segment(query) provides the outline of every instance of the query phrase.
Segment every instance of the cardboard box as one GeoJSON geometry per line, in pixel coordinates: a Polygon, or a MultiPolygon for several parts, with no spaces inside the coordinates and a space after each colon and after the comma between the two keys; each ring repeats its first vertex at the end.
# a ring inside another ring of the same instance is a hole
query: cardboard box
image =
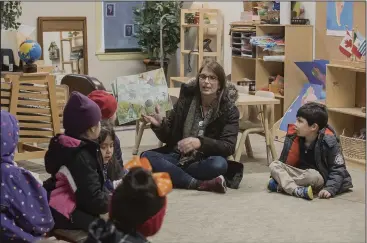
{"type": "Polygon", "coordinates": [[[245,12],[251,11],[252,12],[253,10],[254,2],[250,1],[244,1],[243,4],[243,8],[245,12]]]}

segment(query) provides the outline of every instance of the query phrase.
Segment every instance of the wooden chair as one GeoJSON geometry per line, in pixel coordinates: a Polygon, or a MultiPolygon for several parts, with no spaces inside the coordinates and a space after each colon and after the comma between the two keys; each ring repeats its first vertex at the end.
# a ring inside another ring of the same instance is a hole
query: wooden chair
{"type": "Polygon", "coordinates": [[[61,81],[61,84],[69,86],[69,90],[71,94],[73,91],[77,91],[87,96],[88,95],[93,91],[96,90],[102,90],[106,91],[106,90],[102,82],[95,78],[87,75],[77,74],[68,74],[63,77],[61,81]]]}
{"type": "Polygon", "coordinates": [[[38,146],[41,144],[48,144],[52,136],[61,132],[61,121],[63,109],[68,99],[68,88],[65,86],[56,86],[54,78],[48,73],[22,73],[20,74],[8,74],[4,76],[5,82],[1,84],[1,109],[8,111],[16,117],[19,123],[19,136],[18,151],[15,155],[15,161],[39,158],[43,158],[47,149],[47,145],[43,146],[38,146]]]}
{"type": "MultiPolygon", "coordinates": [[[[251,145],[249,137],[249,134],[254,133],[260,133],[264,132],[264,128],[263,115],[267,115],[268,116],[270,120],[273,112],[273,108],[272,106],[269,110],[268,108],[268,114],[263,114],[263,112],[261,106],[256,106],[256,108],[258,112],[257,116],[261,116],[261,119],[257,121],[253,121],[247,120],[248,118],[247,117],[242,115],[241,119],[240,120],[240,133],[242,133],[241,138],[237,146],[234,158],[235,161],[239,162],[243,151],[244,145],[245,145],[248,157],[253,157],[253,154],[251,145]]],[[[273,92],[265,91],[256,91],[255,95],[269,98],[273,98],[275,97],[273,92]]]]}

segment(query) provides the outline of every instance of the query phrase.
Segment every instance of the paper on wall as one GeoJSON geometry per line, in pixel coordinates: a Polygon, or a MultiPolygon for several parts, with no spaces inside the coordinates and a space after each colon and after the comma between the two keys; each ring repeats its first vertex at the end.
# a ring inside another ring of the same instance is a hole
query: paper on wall
{"type": "Polygon", "coordinates": [[[33,37],[32,35],[35,31],[36,28],[32,26],[21,24],[23,25],[20,25],[17,31],[17,43],[18,47],[19,47],[21,43],[28,39],[34,39],[34,35],[33,37]]]}

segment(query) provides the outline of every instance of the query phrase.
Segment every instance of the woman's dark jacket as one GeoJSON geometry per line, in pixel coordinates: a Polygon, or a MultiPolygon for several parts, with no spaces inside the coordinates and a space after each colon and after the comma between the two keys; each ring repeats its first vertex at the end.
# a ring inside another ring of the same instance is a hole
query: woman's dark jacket
{"type": "MultiPolygon", "coordinates": [[[[219,109],[218,113],[214,114],[214,118],[207,126],[203,136],[198,136],[201,142],[201,147],[197,150],[200,152],[206,157],[213,156],[221,156],[225,158],[234,154],[236,145],[239,128],[239,111],[235,104],[238,97],[238,91],[232,83],[227,82],[227,84],[219,104],[219,109]]],[[[160,127],[151,127],[160,141],[167,145],[154,150],[161,153],[167,153],[172,152],[179,141],[183,139],[184,123],[192,101],[195,95],[200,95],[198,85],[195,80],[181,86],[179,98],[173,109],[169,113],[166,118],[164,118],[160,127]]]]}

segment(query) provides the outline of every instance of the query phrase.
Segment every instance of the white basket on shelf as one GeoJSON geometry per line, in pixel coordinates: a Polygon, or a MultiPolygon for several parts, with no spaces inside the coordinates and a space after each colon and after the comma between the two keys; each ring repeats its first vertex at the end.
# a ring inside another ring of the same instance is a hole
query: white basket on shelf
{"type": "Polygon", "coordinates": [[[346,160],[351,160],[356,162],[365,164],[366,162],[366,140],[360,139],[358,138],[348,137],[344,135],[344,129],[342,135],[340,135],[340,141],[343,153],[344,156],[346,160]]]}

